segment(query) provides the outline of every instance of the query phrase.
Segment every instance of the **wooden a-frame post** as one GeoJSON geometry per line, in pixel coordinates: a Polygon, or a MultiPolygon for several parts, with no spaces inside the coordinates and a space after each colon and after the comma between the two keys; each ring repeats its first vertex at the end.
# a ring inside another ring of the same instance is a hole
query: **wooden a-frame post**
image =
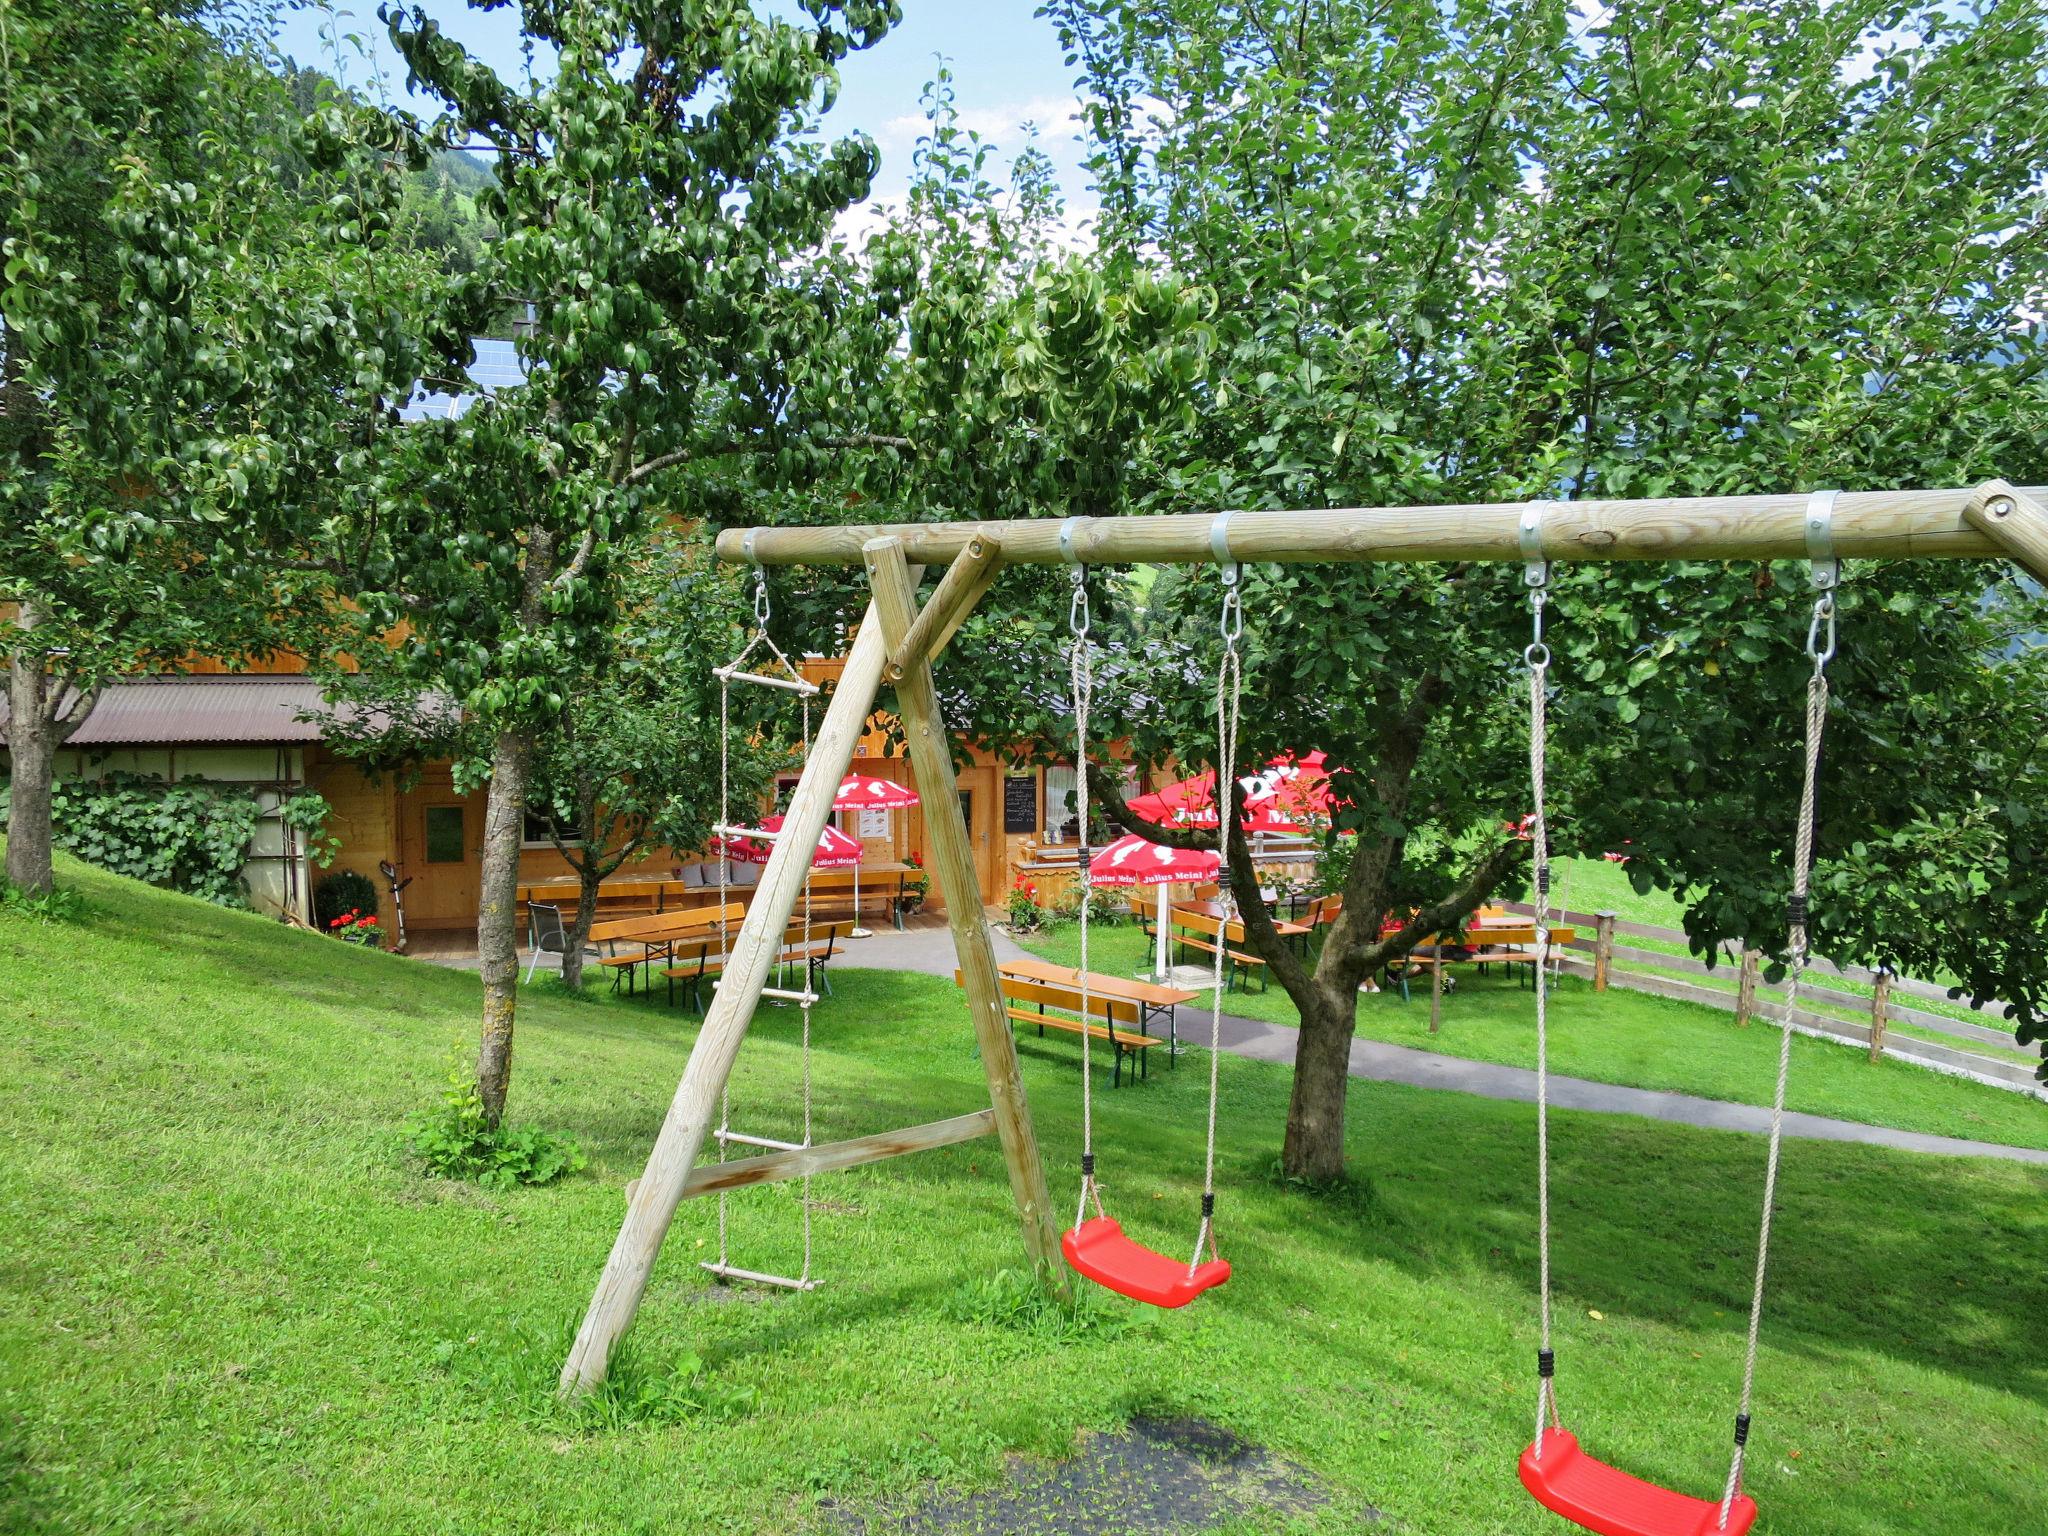
{"type": "MultiPolygon", "coordinates": [[[[900,674],[895,683],[897,703],[924,812],[928,851],[946,906],[1027,1253],[1042,1276],[1063,1293],[1067,1283],[1041,1158],[1030,1119],[965,817],[956,791],[957,779],[927,652],[912,652],[905,646],[917,618],[913,582],[898,539],[882,537],[867,543],[863,551],[877,617],[900,674]]],[[[967,557],[957,560],[929,606],[944,615],[954,577],[970,588],[977,579],[967,557]]],[[[981,561],[999,560],[993,539],[983,539],[981,561]]]]}
{"type": "MultiPolygon", "coordinates": [[[[941,888],[946,898],[991,1092],[991,1114],[1000,1138],[1031,1261],[1063,1285],[1057,1233],[1011,1037],[996,984],[992,943],[981,903],[926,654],[911,652],[902,643],[915,621],[914,576],[900,558],[900,550],[858,631],[698,1037],[643,1173],[629,1188],[628,1209],[559,1379],[560,1393],[576,1397],[603,1382],[613,1350],[634,1321],[666,1233],[682,1200],[694,1192],[691,1174],[804,883],[813,850],[831,814],[836,788],[850,767],[878,693],[885,664],[903,665],[905,682],[899,683],[941,888]]],[[[978,1115],[844,1144],[832,1166],[848,1166],[978,1133],[978,1115]]],[[[941,645],[985,587],[993,551],[955,562],[934,601],[943,601],[951,623],[927,628],[933,642],[941,645]]]]}

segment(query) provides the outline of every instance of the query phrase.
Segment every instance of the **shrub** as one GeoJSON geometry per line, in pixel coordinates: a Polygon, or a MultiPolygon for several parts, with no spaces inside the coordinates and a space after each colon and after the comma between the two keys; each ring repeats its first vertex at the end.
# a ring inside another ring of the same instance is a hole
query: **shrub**
{"type": "Polygon", "coordinates": [[[1016,932],[1031,932],[1043,927],[1046,911],[1038,904],[1036,884],[1019,874],[1007,898],[1007,917],[1010,928],[1016,932]]]}
{"type": "Polygon", "coordinates": [[[1085,900],[1091,926],[1114,925],[1123,919],[1128,909],[1129,891],[1096,887],[1084,887],[1078,879],[1060,893],[1055,905],[1055,913],[1062,921],[1078,921],[1085,900]]]}
{"type": "Polygon", "coordinates": [[[485,1113],[469,1061],[458,1046],[439,1109],[417,1113],[408,1126],[407,1145],[422,1160],[429,1177],[469,1180],[491,1189],[508,1189],[520,1185],[544,1185],[586,1166],[586,1156],[574,1140],[531,1127],[491,1126],[485,1113]]]}
{"type": "Polygon", "coordinates": [[[376,913],[378,902],[377,888],[369,877],[356,871],[342,870],[326,876],[315,885],[313,895],[314,924],[322,933],[336,933],[337,920],[351,913],[376,913]]]}

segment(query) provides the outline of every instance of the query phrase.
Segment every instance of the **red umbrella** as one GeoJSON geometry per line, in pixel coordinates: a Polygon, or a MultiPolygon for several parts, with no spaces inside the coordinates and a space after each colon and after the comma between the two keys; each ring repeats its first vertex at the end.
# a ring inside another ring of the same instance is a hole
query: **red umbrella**
{"type": "MultiPolygon", "coordinates": [[[[889,780],[849,772],[838,787],[834,799],[834,811],[886,810],[911,807],[920,803],[919,795],[908,786],[889,780]]],[[[860,903],[859,877],[856,859],[853,899],[856,926],[852,932],[855,937],[870,937],[869,931],[858,926],[860,903]]]]}
{"type": "Polygon", "coordinates": [[[1169,924],[1167,885],[1180,882],[1203,882],[1216,879],[1220,865],[1219,854],[1213,849],[1185,850],[1151,842],[1136,834],[1126,834],[1099,852],[1089,863],[1088,876],[1091,885],[1106,887],[1158,886],[1158,909],[1156,929],[1155,977],[1163,978],[1171,974],[1167,954],[1169,924]]]}
{"type": "Polygon", "coordinates": [[[1089,863],[1089,883],[1099,887],[1122,887],[1208,881],[1217,878],[1220,862],[1215,849],[1185,850],[1149,841],[1137,834],[1126,834],[1099,852],[1089,863]]]}
{"type": "Polygon", "coordinates": [[[849,772],[839,785],[834,798],[834,811],[905,808],[920,803],[918,794],[908,786],[889,780],[849,772]]]}
{"type": "MultiPolygon", "coordinates": [[[[812,860],[813,869],[840,869],[857,867],[861,856],[861,845],[857,840],[828,824],[823,831],[812,860]]],[[[771,850],[769,843],[760,839],[741,837],[717,840],[727,857],[745,863],[766,863],[771,850]]],[[[763,820],[761,830],[772,833],[781,831],[785,818],[778,813],[763,820]]]]}
{"type": "MultiPolygon", "coordinates": [[[[1282,754],[1256,773],[1239,778],[1245,797],[1244,830],[1252,834],[1302,832],[1306,818],[1330,815],[1335,803],[1323,752],[1317,751],[1298,758],[1293,754],[1282,754]]],[[[1127,802],[1133,813],[1154,823],[1212,829],[1219,823],[1213,769],[1127,802]]]]}

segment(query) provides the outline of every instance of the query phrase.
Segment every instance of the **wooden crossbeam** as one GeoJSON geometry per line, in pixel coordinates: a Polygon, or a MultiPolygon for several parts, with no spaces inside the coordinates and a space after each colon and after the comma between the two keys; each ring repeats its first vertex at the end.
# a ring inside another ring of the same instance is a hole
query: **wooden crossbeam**
{"type": "Polygon", "coordinates": [[[908,666],[918,660],[934,661],[999,574],[1002,567],[1001,548],[993,537],[972,538],[947,570],[931,597],[917,614],[902,642],[895,647],[884,671],[884,681],[893,684],[903,681],[908,666]]]}
{"type": "MultiPolygon", "coordinates": [[[[692,1170],[681,1195],[686,1199],[728,1190],[840,1170],[967,1141],[996,1132],[994,1109],[984,1109],[957,1117],[836,1142],[700,1166],[692,1170]]],[[[628,1184],[629,1200],[635,1184],[628,1184]]]]}
{"type": "MultiPolygon", "coordinates": [[[[865,544],[881,535],[898,539],[909,562],[952,562],[978,537],[1000,540],[1004,564],[1059,564],[1070,557],[1084,564],[1217,562],[1222,548],[1236,561],[1352,562],[1525,559],[1520,529],[1524,513],[1540,509],[1539,543],[1549,561],[1808,559],[1805,491],[1788,494],[1233,512],[1217,540],[1220,512],[1077,518],[1062,541],[1063,519],[725,530],[715,545],[721,561],[770,564],[860,564],[865,544]]],[[[1841,492],[1832,516],[1834,550],[1843,557],[1892,559],[2015,557],[2012,541],[1995,537],[1966,515],[1979,488],[1841,492]]],[[[2022,486],[2019,495],[2048,502],[2048,490],[2022,486]]]]}

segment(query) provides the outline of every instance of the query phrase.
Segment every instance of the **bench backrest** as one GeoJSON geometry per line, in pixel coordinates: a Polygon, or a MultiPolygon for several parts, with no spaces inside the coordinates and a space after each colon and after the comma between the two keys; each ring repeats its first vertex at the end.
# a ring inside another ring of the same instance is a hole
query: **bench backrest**
{"type": "MultiPolygon", "coordinates": [[[[1077,1014],[1082,1013],[1083,999],[1080,987],[1001,977],[999,983],[1001,994],[1010,1004],[1050,1007],[1077,1014]]],[[[1088,1018],[1113,1024],[1136,1025],[1139,1020],[1139,1005],[1133,1001],[1090,992],[1086,999],[1088,1018]]],[[[964,985],[964,976],[957,968],[954,974],[956,985],[964,985]]]]}
{"type": "Polygon", "coordinates": [[[726,921],[739,922],[744,920],[746,909],[744,903],[732,902],[722,909],[715,905],[693,908],[661,914],[613,920],[593,925],[590,937],[595,942],[615,940],[659,940],[689,935],[700,929],[716,928],[721,920],[721,911],[726,921]]]}

